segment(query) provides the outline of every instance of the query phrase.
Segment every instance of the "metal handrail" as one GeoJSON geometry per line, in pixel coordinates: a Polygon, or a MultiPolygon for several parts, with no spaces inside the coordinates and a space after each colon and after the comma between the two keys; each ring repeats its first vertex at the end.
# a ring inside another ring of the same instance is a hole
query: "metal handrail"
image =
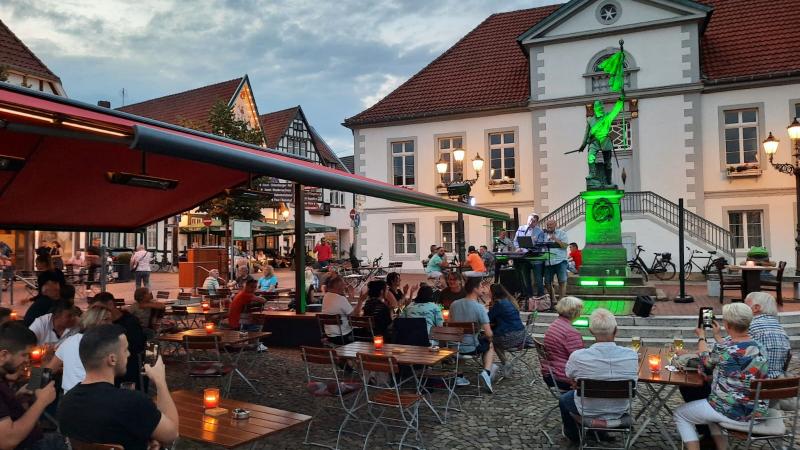
{"type": "MultiPolygon", "coordinates": [[[[679,210],[677,204],[651,191],[643,191],[641,192],[626,192],[622,198],[620,204],[622,214],[648,214],[672,226],[678,227],[679,210]]],[[[686,234],[729,256],[734,257],[734,248],[730,232],[722,227],[684,208],[684,229],[686,234]]],[[[577,195],[541,219],[543,221],[553,219],[561,226],[566,226],[577,220],[583,219],[585,214],[585,202],[581,196],[577,195]]]]}

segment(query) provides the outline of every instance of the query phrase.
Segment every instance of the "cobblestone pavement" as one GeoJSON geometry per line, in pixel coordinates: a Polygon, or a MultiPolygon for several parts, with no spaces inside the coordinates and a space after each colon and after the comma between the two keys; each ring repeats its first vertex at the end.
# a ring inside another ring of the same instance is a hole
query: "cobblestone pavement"
{"type": "MultiPolygon", "coordinates": [[[[463,397],[463,412],[452,412],[447,424],[439,424],[428,410],[421,409],[421,423],[425,449],[553,449],[566,447],[560,432],[560,417],[557,408],[543,425],[550,433],[555,445],[550,445],[540,430],[538,423],[546,411],[556,403],[546,391],[539,378],[533,386],[529,386],[530,376],[518,368],[511,378],[507,378],[495,383],[494,394],[485,393],[480,397],[463,397]]],[[[262,393],[258,396],[236,377],[233,382],[232,398],[310,415],[314,415],[315,407],[312,399],[305,389],[305,370],[297,350],[270,348],[268,352],[259,354],[253,369],[247,373],[260,382],[256,385],[262,393]]],[[[290,449],[303,448],[305,426],[262,439],[258,448],[271,449],[290,449]]],[[[168,363],[169,389],[200,389],[205,386],[200,382],[194,387],[187,382],[182,362],[168,363]]],[[[641,449],[669,448],[656,428],[651,424],[632,448],[641,449]]],[[[335,434],[326,430],[339,426],[336,419],[327,418],[314,423],[317,440],[323,440],[327,437],[335,438],[335,434]]],[[[369,448],[397,448],[389,445],[383,432],[377,432],[370,440],[369,448]]],[[[340,449],[360,449],[364,439],[345,437],[340,449]]],[[[178,449],[209,449],[213,446],[181,440],[178,449]]],[[[670,416],[667,429],[674,433],[676,446],[681,447],[670,416]]],[[[462,394],[473,394],[475,390],[473,386],[458,388],[462,394]]],[[[673,408],[681,403],[680,396],[676,395],[669,402],[673,408]]],[[[439,403],[446,397],[436,392],[433,403],[439,403]]],[[[397,441],[400,434],[392,430],[390,440],[397,441]]],[[[530,356],[536,370],[535,356],[531,352],[530,356]]],[[[635,411],[642,407],[638,400],[634,407],[635,411]]],[[[798,371],[798,362],[794,361],[793,370],[798,371]]]]}

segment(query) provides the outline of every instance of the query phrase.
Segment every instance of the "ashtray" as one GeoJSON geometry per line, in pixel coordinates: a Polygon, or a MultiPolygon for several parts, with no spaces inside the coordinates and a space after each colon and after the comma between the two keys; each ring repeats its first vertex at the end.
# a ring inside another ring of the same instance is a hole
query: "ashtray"
{"type": "Polygon", "coordinates": [[[246,331],[239,331],[238,335],[243,338],[248,336],[248,332],[246,331]]]}
{"type": "Polygon", "coordinates": [[[440,349],[440,347],[438,346],[432,346],[428,349],[432,352],[438,352],[440,349]]]}
{"type": "Polygon", "coordinates": [[[233,409],[231,414],[234,419],[246,419],[250,417],[250,411],[245,409],[238,408],[234,408],[236,409],[233,409]]]}

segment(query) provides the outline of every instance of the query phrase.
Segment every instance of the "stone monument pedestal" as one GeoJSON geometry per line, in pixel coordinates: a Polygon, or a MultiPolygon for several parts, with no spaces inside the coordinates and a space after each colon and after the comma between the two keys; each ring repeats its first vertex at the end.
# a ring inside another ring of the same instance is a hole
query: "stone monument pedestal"
{"type": "Polygon", "coordinates": [[[581,192],[581,197],[585,200],[586,244],[582,251],[583,261],[580,272],[581,277],[588,276],[621,277],[627,277],[627,253],[622,244],[621,231],[621,217],[620,200],[624,195],[624,190],[612,189],[610,190],[592,190],[581,192]]]}

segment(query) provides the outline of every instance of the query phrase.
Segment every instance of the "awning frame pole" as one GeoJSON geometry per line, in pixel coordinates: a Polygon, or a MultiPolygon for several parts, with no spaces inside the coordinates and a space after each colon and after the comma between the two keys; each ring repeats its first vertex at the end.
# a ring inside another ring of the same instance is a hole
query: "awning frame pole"
{"type": "Polygon", "coordinates": [[[295,219],[294,223],[295,241],[295,259],[294,263],[295,271],[296,313],[303,314],[306,312],[307,300],[307,293],[305,289],[305,267],[306,263],[305,244],[305,213],[304,188],[302,184],[298,183],[294,183],[295,219]]]}

